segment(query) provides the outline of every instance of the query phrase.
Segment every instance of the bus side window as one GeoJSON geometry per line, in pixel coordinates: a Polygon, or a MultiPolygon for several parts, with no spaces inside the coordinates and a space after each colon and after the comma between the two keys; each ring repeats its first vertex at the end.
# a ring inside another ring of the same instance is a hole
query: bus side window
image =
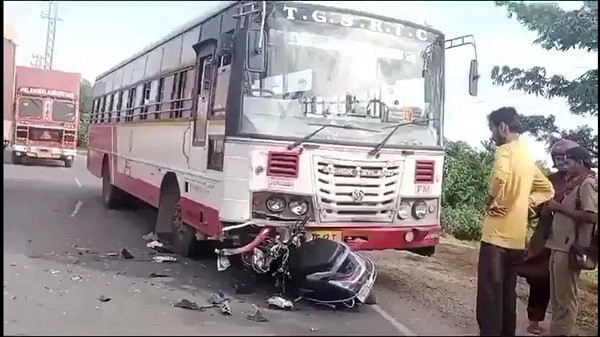
{"type": "Polygon", "coordinates": [[[118,94],[118,98],[116,108],[116,122],[120,122],[121,113],[123,106],[123,99],[124,91],[119,91],[118,94]]]}
{"type": "Polygon", "coordinates": [[[209,135],[208,144],[208,155],[207,168],[210,170],[223,171],[224,153],[224,137],[220,135],[209,135]]]}
{"type": "Polygon", "coordinates": [[[99,122],[104,123],[105,121],[105,116],[106,100],[107,96],[103,96],[101,99],[100,109],[101,117],[101,121],[99,122]]]}

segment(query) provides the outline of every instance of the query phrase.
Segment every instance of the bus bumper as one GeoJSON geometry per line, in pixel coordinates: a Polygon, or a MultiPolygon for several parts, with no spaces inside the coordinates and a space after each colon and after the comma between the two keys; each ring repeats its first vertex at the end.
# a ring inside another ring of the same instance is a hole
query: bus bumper
{"type": "Polygon", "coordinates": [[[441,231],[440,225],[430,225],[426,226],[415,226],[391,227],[335,228],[317,228],[311,227],[306,229],[316,237],[323,237],[341,241],[347,243],[353,250],[378,250],[395,249],[399,250],[410,249],[434,246],[438,244],[441,231]]]}

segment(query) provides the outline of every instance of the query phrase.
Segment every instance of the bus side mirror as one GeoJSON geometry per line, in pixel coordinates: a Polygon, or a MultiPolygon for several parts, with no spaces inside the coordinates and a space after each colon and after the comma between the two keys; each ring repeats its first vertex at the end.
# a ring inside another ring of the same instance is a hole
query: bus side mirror
{"type": "Polygon", "coordinates": [[[246,69],[250,72],[262,72],[266,71],[266,55],[265,51],[266,39],[266,34],[263,30],[257,29],[250,29],[247,33],[247,46],[246,69]]]}
{"type": "Polygon", "coordinates": [[[233,34],[229,33],[224,33],[220,35],[218,42],[218,49],[217,51],[219,55],[229,55],[233,54],[234,48],[234,38],[233,34]]]}
{"type": "Polygon", "coordinates": [[[478,73],[478,62],[476,59],[472,59],[470,63],[469,78],[469,94],[472,96],[477,96],[478,92],[478,79],[481,77],[478,73]]]}

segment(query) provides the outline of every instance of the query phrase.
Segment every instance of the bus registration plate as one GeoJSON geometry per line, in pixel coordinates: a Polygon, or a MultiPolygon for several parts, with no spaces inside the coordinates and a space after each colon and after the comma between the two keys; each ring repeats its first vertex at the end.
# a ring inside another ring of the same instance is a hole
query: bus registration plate
{"type": "Polygon", "coordinates": [[[329,239],[329,240],[341,242],[342,240],[342,232],[338,231],[315,231],[311,232],[313,239],[318,239],[316,238],[323,239],[329,239]]]}

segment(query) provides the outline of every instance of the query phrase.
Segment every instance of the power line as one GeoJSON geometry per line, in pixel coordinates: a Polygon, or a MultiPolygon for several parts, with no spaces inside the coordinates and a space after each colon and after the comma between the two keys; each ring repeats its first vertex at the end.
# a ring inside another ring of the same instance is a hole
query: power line
{"type": "Polygon", "coordinates": [[[48,13],[42,13],[41,18],[48,20],[46,42],[45,52],[44,59],[44,69],[52,69],[53,57],[54,45],[56,34],[56,25],[57,21],[62,21],[62,19],[58,17],[58,5],[53,1],[48,1],[48,13]]]}

